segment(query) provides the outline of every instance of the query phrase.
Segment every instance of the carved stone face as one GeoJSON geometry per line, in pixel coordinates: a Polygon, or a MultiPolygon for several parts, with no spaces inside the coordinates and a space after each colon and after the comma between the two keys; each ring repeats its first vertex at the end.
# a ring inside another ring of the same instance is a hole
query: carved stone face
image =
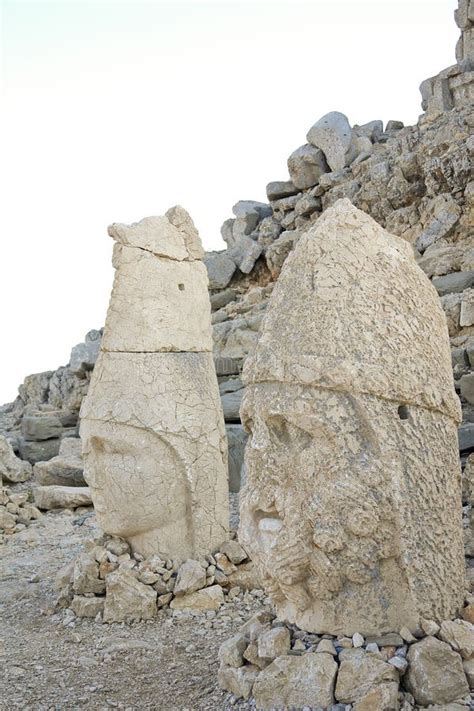
{"type": "Polygon", "coordinates": [[[243,422],[250,435],[246,451],[247,483],[241,494],[241,513],[240,536],[263,575],[267,587],[276,603],[304,613],[320,602],[334,600],[349,584],[364,585],[380,574],[380,561],[397,555],[394,509],[391,499],[390,468],[378,448],[377,439],[364,399],[341,393],[295,385],[259,384],[247,388],[242,410],[243,422]]]}
{"type": "Polygon", "coordinates": [[[173,538],[182,542],[184,536],[188,537],[191,546],[192,532],[190,528],[192,520],[189,515],[190,499],[184,465],[174,447],[162,437],[155,433],[122,424],[86,420],[81,423],[81,435],[83,440],[84,476],[90,487],[100,525],[107,532],[132,540],[142,537],[159,542],[153,549],[168,552],[173,544],[173,538]]]}

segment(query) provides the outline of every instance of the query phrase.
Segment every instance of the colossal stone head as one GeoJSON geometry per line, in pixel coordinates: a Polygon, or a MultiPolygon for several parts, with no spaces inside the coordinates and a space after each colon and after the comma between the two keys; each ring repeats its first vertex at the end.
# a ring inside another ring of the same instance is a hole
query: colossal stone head
{"type": "Polygon", "coordinates": [[[300,240],[286,262],[272,295],[254,355],[245,363],[244,378],[247,386],[241,410],[242,421],[250,435],[245,454],[247,481],[241,494],[240,538],[257,566],[280,617],[311,631],[334,634],[377,633],[418,625],[420,617],[443,619],[456,613],[463,600],[463,559],[457,429],[460,406],[454,391],[446,323],[435,290],[417,266],[409,243],[389,234],[347,200],[339,200],[300,240]]]}
{"type": "Polygon", "coordinates": [[[227,456],[223,418],[211,350],[210,306],[207,291],[207,273],[201,261],[202,249],[194,226],[182,208],[173,208],[166,217],[148,218],[133,226],[114,225],[108,230],[117,242],[114,252],[115,279],[98,360],[94,370],[88,394],[81,409],[81,429],[86,479],[89,483],[99,522],[105,532],[126,538],[135,550],[146,555],[186,558],[206,553],[218,547],[227,536],[228,514],[227,456]]]}

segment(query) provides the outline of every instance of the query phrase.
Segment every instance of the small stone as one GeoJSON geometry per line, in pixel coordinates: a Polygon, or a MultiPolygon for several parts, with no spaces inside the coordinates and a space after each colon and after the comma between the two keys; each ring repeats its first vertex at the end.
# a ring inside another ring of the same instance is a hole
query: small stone
{"type": "Polygon", "coordinates": [[[398,689],[398,674],[395,668],[372,654],[368,654],[362,649],[349,649],[343,651],[339,654],[340,663],[335,692],[336,698],[343,703],[351,703],[359,701],[375,687],[393,682],[397,682],[398,689]]]}
{"type": "Polygon", "coordinates": [[[218,584],[183,596],[178,598],[175,597],[170,604],[171,609],[176,610],[185,610],[190,609],[202,611],[213,610],[218,610],[220,606],[224,603],[224,595],[222,589],[218,584]]]}
{"type": "Polygon", "coordinates": [[[91,552],[84,552],[79,555],[74,564],[72,579],[72,583],[75,593],[80,594],[92,593],[97,594],[102,594],[105,590],[105,581],[99,578],[99,566],[91,552]]]}
{"type": "Polygon", "coordinates": [[[268,660],[272,660],[289,652],[291,645],[290,631],[285,627],[277,627],[263,632],[258,638],[258,656],[263,659],[268,660]]]}
{"type": "Polygon", "coordinates": [[[258,709],[264,710],[278,708],[301,708],[305,706],[315,709],[319,707],[328,708],[334,703],[334,684],[337,671],[337,664],[331,654],[317,654],[309,653],[301,656],[281,656],[277,658],[259,674],[254,684],[253,693],[258,709]]]}
{"type": "Polygon", "coordinates": [[[95,618],[98,613],[103,613],[105,601],[105,597],[88,597],[75,595],[71,603],[71,608],[77,617],[95,618]]]}
{"type": "Polygon", "coordinates": [[[424,633],[429,636],[434,636],[438,634],[440,627],[434,620],[422,619],[420,623],[421,628],[424,633]]]}
{"type": "Polygon", "coordinates": [[[192,593],[205,587],[206,585],[206,571],[196,560],[189,559],[179,568],[174,589],[174,594],[177,596],[192,593]]]}
{"type": "Polygon", "coordinates": [[[333,656],[337,656],[337,652],[331,639],[321,639],[317,646],[316,651],[318,653],[328,653],[333,656]]]}
{"type": "Polygon", "coordinates": [[[237,541],[233,540],[227,540],[221,547],[220,552],[226,556],[235,566],[241,563],[247,559],[248,557],[246,552],[243,548],[237,541]]]}
{"type": "Polygon", "coordinates": [[[416,642],[417,640],[416,638],[407,627],[402,627],[400,630],[400,635],[404,641],[410,644],[416,642]]]}
{"type": "Polygon", "coordinates": [[[233,573],[237,570],[236,566],[232,563],[230,561],[227,556],[222,553],[216,553],[215,557],[216,563],[217,568],[221,570],[226,576],[228,576],[233,573]]]}
{"type": "Polygon", "coordinates": [[[47,510],[62,508],[76,508],[80,506],[92,506],[92,501],[89,487],[74,487],[54,485],[48,486],[39,486],[34,489],[34,498],[36,506],[40,509],[47,510]]]}
{"type": "Polygon", "coordinates": [[[304,642],[300,639],[297,639],[294,643],[292,649],[297,652],[306,650],[306,646],[304,642]]]}
{"type": "Polygon", "coordinates": [[[396,655],[395,655],[388,660],[389,665],[390,664],[398,670],[403,674],[406,670],[408,666],[408,661],[403,657],[396,655]]]}
{"type": "Polygon", "coordinates": [[[346,164],[346,154],[350,148],[352,137],[352,131],[347,118],[344,114],[334,111],[325,115],[314,124],[307,134],[307,139],[309,143],[321,149],[332,172],[343,169],[346,164]]]}
{"type": "Polygon", "coordinates": [[[324,173],[329,172],[329,166],[328,166],[323,152],[318,148],[310,144],[305,144],[294,151],[289,157],[287,163],[290,177],[296,187],[300,189],[306,189],[316,185],[320,177],[324,173]]]}
{"type": "Polygon", "coordinates": [[[380,652],[379,647],[375,642],[371,642],[366,645],[366,651],[370,653],[374,653],[376,654],[380,652]]]}
{"type": "Polygon", "coordinates": [[[355,633],[352,637],[352,643],[354,648],[358,648],[363,646],[364,644],[364,637],[359,633],[355,633]]]}
{"type": "Polygon", "coordinates": [[[272,201],[298,194],[299,190],[292,181],[275,181],[270,183],[266,187],[266,192],[268,200],[272,201]]]}
{"type": "Polygon", "coordinates": [[[369,636],[365,639],[367,643],[375,642],[379,647],[384,647],[391,646],[398,647],[403,646],[403,640],[400,634],[393,633],[389,633],[384,635],[378,636],[369,636]]]}
{"type": "Polygon", "coordinates": [[[131,571],[119,569],[106,576],[106,595],[104,617],[104,622],[127,622],[152,619],[156,613],[156,605],[157,595],[153,588],[138,581],[131,571]]]}
{"type": "Polygon", "coordinates": [[[221,665],[218,672],[218,682],[220,687],[234,694],[238,698],[248,699],[251,695],[254,684],[259,672],[259,668],[252,666],[245,666],[238,668],[221,665]]]}
{"type": "Polygon", "coordinates": [[[107,541],[105,545],[106,550],[117,556],[125,555],[130,553],[130,545],[124,539],[118,538],[113,538],[107,541]]]}
{"type": "Polygon", "coordinates": [[[243,654],[248,646],[244,636],[241,634],[237,634],[224,642],[219,649],[218,658],[221,663],[225,665],[237,668],[242,666],[244,662],[243,654]]]}
{"type": "Polygon", "coordinates": [[[431,704],[447,704],[466,695],[469,691],[460,655],[453,651],[449,645],[431,636],[410,646],[407,656],[409,666],[404,678],[406,687],[413,695],[417,703],[422,706],[427,706],[431,704]]]}
{"type": "Polygon", "coordinates": [[[450,645],[455,651],[460,653],[463,659],[471,659],[474,655],[474,627],[471,623],[464,620],[458,620],[454,621],[443,621],[441,624],[439,635],[442,640],[450,645]]]}

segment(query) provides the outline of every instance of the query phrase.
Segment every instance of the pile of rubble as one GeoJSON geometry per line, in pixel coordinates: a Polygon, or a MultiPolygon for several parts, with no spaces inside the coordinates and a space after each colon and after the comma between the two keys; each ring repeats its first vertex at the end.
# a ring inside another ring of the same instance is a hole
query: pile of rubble
{"type": "Polygon", "coordinates": [[[216,611],[227,600],[232,600],[243,591],[259,589],[259,583],[252,564],[242,546],[235,540],[227,540],[217,552],[200,558],[183,561],[168,559],[155,555],[149,558],[133,552],[125,539],[105,535],[88,544],[83,552],[59,571],[56,580],[58,595],[56,603],[58,607],[69,607],[75,616],[93,618],[101,622],[128,622],[152,619],[160,609],[170,610],[174,613],[181,611],[201,612],[216,611]]]}
{"type": "Polygon", "coordinates": [[[30,500],[30,495],[29,491],[13,492],[10,488],[4,487],[0,487],[0,544],[4,543],[7,537],[24,530],[32,523],[41,517],[41,511],[30,500]]]}
{"type": "Polygon", "coordinates": [[[474,596],[468,596],[462,618],[437,624],[434,620],[423,620],[419,629],[413,633],[403,627],[399,632],[364,638],[359,632],[350,637],[308,633],[282,622],[266,611],[258,612],[245,623],[237,634],[222,645],[219,652],[220,667],[218,677],[220,686],[232,694],[232,700],[253,698],[258,709],[295,708],[353,709],[359,711],[391,711],[430,707],[462,711],[472,700],[469,691],[474,685],[474,596]]]}

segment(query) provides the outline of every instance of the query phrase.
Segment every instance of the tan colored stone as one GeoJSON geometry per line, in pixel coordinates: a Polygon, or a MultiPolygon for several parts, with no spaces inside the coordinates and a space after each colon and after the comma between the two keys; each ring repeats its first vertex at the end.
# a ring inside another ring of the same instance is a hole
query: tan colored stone
{"type": "Polygon", "coordinates": [[[199,352],[212,350],[212,341],[209,296],[207,290],[208,278],[206,268],[201,261],[178,261],[158,257],[142,249],[121,246],[115,251],[114,262],[116,271],[113,288],[101,345],[102,350],[124,352],[199,352]]]}
{"type": "Polygon", "coordinates": [[[157,595],[153,588],[138,581],[133,573],[129,570],[119,569],[106,576],[106,595],[104,611],[104,622],[128,622],[151,619],[155,616],[157,607],[156,603],[157,595]]]}
{"type": "Polygon", "coordinates": [[[256,703],[257,709],[266,710],[277,708],[282,709],[301,708],[305,706],[312,708],[322,707],[326,708],[334,704],[334,687],[337,670],[337,665],[332,656],[326,653],[316,654],[309,653],[302,656],[281,656],[276,659],[259,674],[253,686],[253,693],[256,703]]]}
{"type": "Polygon", "coordinates": [[[84,457],[84,475],[90,486],[100,527],[107,533],[125,538],[136,552],[148,557],[156,554],[166,558],[195,558],[218,548],[228,537],[227,453],[224,422],[211,350],[210,304],[199,236],[188,214],[181,207],[174,207],[163,217],[152,217],[130,226],[113,224],[108,231],[115,240],[114,265],[117,271],[99,355],[81,411],[81,433],[84,457]]]}
{"type": "Polygon", "coordinates": [[[287,261],[270,298],[257,346],[244,365],[246,388],[241,410],[243,425],[250,434],[245,456],[247,481],[240,495],[241,515],[239,537],[257,568],[280,617],[310,631],[350,635],[360,631],[364,636],[418,626],[420,617],[445,619],[456,614],[463,602],[464,580],[457,425],[461,413],[454,389],[446,322],[435,290],[415,263],[410,245],[388,233],[344,198],[325,211],[313,228],[303,235],[287,261]]]}
{"type": "Polygon", "coordinates": [[[221,665],[218,672],[218,682],[220,687],[232,693],[238,698],[248,699],[251,695],[253,686],[259,672],[257,667],[250,665],[238,668],[221,665]]]}
{"type": "Polygon", "coordinates": [[[71,603],[70,607],[77,616],[80,617],[95,618],[97,614],[104,612],[105,597],[88,597],[75,595],[71,603]]]}
{"type": "Polygon", "coordinates": [[[474,625],[467,621],[463,620],[457,620],[455,621],[443,621],[440,628],[439,637],[450,645],[456,652],[460,653],[463,659],[471,659],[474,655],[474,625]]]}
{"type": "Polygon", "coordinates": [[[51,485],[47,486],[38,486],[33,491],[34,498],[36,506],[40,509],[47,510],[62,508],[76,508],[80,506],[88,506],[92,505],[91,490],[87,487],[51,485]]]}
{"type": "Polygon", "coordinates": [[[151,253],[157,256],[179,261],[198,259],[202,259],[202,249],[197,231],[192,232],[193,225],[190,217],[181,207],[170,208],[166,216],[155,216],[144,218],[140,222],[129,225],[115,223],[108,227],[108,234],[118,243],[127,247],[135,247],[151,253]],[[181,210],[181,220],[177,215],[181,210]]]}
{"type": "Polygon", "coordinates": [[[183,596],[174,598],[169,606],[174,610],[180,610],[191,609],[201,611],[218,610],[220,606],[224,603],[224,595],[222,589],[219,585],[214,585],[183,596]]]}
{"type": "Polygon", "coordinates": [[[210,354],[136,354],[100,353],[88,395],[82,407],[81,435],[84,443],[85,477],[90,485],[95,508],[101,528],[108,533],[127,538],[135,550],[148,557],[154,554],[175,558],[185,558],[211,550],[220,545],[227,535],[227,479],[224,467],[225,457],[224,425],[219,416],[218,386],[213,387],[212,358],[210,354]]]}
{"type": "Polygon", "coordinates": [[[466,695],[469,691],[460,655],[453,651],[449,645],[433,637],[426,637],[422,641],[410,646],[407,656],[409,666],[404,678],[406,687],[414,697],[417,703],[425,707],[431,704],[444,704],[461,698],[466,695]]]}
{"type": "Polygon", "coordinates": [[[243,666],[244,662],[243,655],[247,647],[247,643],[245,637],[241,634],[237,634],[224,642],[219,649],[218,658],[221,663],[228,666],[237,667],[243,666]]]}
{"type": "Polygon", "coordinates": [[[392,682],[376,687],[370,691],[352,706],[352,711],[398,711],[399,707],[398,696],[398,682],[392,682]]]}
{"type": "Polygon", "coordinates": [[[290,633],[287,627],[275,627],[262,633],[258,638],[258,656],[263,659],[268,660],[273,660],[278,657],[286,654],[290,651],[291,643],[290,633]]]}
{"type": "Polygon", "coordinates": [[[206,571],[197,561],[190,559],[181,565],[178,572],[174,589],[174,594],[178,596],[194,592],[206,586],[206,571]]]}
{"type": "Polygon", "coordinates": [[[3,477],[6,480],[14,483],[23,482],[31,478],[32,472],[32,465],[27,461],[23,461],[16,456],[10,443],[5,436],[0,434],[0,484],[3,477]]]}
{"type": "Polygon", "coordinates": [[[343,703],[351,703],[359,701],[376,688],[382,686],[390,685],[395,682],[398,684],[398,673],[394,667],[374,655],[370,654],[360,649],[347,649],[339,654],[340,664],[335,693],[337,700],[343,703]]]}

